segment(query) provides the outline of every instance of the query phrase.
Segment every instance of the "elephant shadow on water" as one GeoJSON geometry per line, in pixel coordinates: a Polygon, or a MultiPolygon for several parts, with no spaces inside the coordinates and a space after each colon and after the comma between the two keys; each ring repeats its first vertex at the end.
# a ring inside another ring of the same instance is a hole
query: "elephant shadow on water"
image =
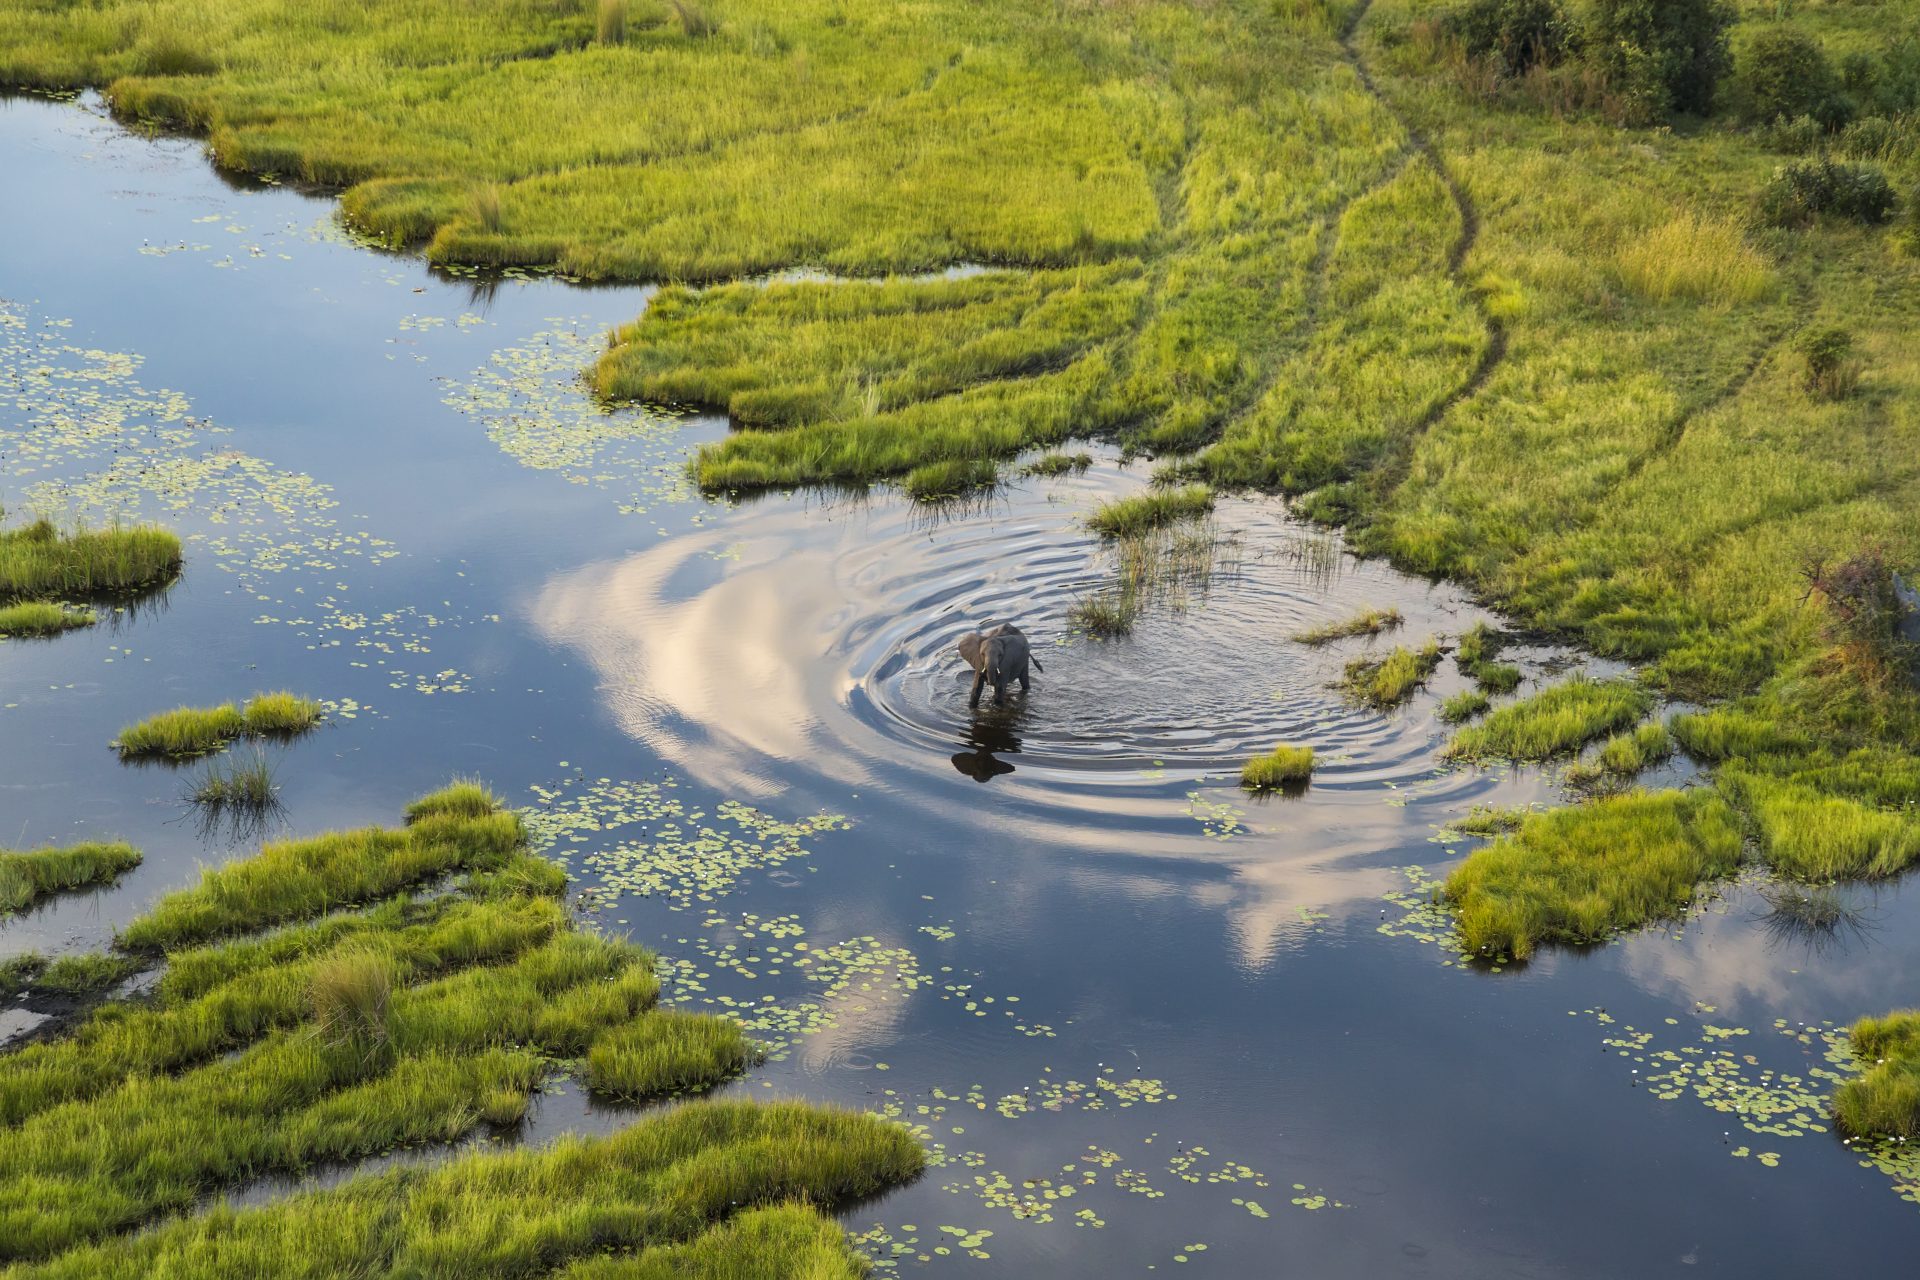
{"type": "Polygon", "coordinates": [[[957,770],[981,784],[995,778],[1016,771],[1013,764],[998,757],[1020,753],[1019,728],[1026,718],[1026,706],[1017,704],[976,713],[971,719],[961,741],[962,750],[953,754],[950,759],[957,770]]]}

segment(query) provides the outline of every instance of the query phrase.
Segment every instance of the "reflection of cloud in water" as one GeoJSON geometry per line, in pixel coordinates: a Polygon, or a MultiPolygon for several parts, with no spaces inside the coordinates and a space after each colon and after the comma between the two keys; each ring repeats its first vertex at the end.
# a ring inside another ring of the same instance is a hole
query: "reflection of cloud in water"
{"type": "Polygon", "coordinates": [[[1437,701],[1465,683],[1447,663],[1411,706],[1386,716],[1347,704],[1328,686],[1367,640],[1307,649],[1288,636],[1367,606],[1399,608],[1408,623],[1383,645],[1454,634],[1484,616],[1457,590],[1398,575],[1383,564],[1298,555],[1301,531],[1274,502],[1223,502],[1217,521],[1240,548],[1240,567],[1184,612],[1146,614],[1126,641],[1094,642],[1068,632],[1070,604],[1107,581],[1107,555],[1080,520],[1093,502],[1140,482],[1099,467],[1084,476],[1009,492],[1004,503],[926,529],[905,504],[882,498],[851,509],[776,498],[630,556],[573,570],[550,581],[530,607],[531,623],[550,641],[582,652],[598,675],[607,709],[623,730],[705,786],[761,800],[793,786],[818,793],[878,788],[929,822],[1103,854],[1160,857],[1233,872],[1237,930],[1249,963],[1259,963],[1301,923],[1300,910],[1373,902],[1396,882],[1378,867],[1428,859],[1429,825],[1499,791],[1539,794],[1537,780],[1432,771],[1445,731],[1432,714],[1437,701]],[[951,648],[957,634],[987,620],[1019,621],[1045,659],[1030,697],[970,714],[966,671],[951,648]],[[1254,801],[1234,786],[1240,762],[1280,740],[1314,745],[1323,761],[1307,796],[1254,801]]]}

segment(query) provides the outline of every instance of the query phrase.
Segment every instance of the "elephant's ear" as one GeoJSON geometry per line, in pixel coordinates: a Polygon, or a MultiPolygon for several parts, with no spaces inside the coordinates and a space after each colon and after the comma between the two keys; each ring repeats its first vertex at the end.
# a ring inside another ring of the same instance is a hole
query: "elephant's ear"
{"type": "Polygon", "coordinates": [[[978,633],[970,632],[960,638],[957,644],[958,652],[971,667],[979,668],[984,640],[978,633]]]}

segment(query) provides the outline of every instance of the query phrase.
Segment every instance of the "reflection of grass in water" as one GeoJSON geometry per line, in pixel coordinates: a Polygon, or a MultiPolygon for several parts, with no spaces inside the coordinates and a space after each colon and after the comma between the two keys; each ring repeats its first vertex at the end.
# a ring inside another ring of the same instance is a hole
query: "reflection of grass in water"
{"type": "Polygon", "coordinates": [[[1763,924],[1770,938],[1777,943],[1796,943],[1817,954],[1844,947],[1848,941],[1865,936],[1868,930],[1865,912],[1845,899],[1835,887],[1782,884],[1760,890],[1760,896],[1768,908],[1763,924]]]}
{"type": "Polygon", "coordinates": [[[1113,577],[1109,585],[1076,601],[1068,610],[1068,622],[1089,635],[1111,637],[1128,635],[1141,612],[1158,606],[1181,613],[1205,598],[1217,576],[1238,570],[1238,541],[1222,537],[1211,519],[1174,526],[1151,525],[1108,539],[1107,546],[1113,558],[1113,577]]]}
{"type": "Polygon", "coordinates": [[[88,843],[65,847],[22,851],[0,851],[0,913],[20,911],[46,896],[110,880],[140,862],[142,856],[129,845],[88,843]]]}
{"type": "Polygon", "coordinates": [[[1404,621],[1403,615],[1395,608],[1380,609],[1366,608],[1347,618],[1296,632],[1292,638],[1297,642],[1308,645],[1323,645],[1339,639],[1360,636],[1371,636],[1400,627],[1404,621]]]}
{"type": "Polygon", "coordinates": [[[659,989],[652,957],[636,946],[575,931],[560,901],[565,877],[530,851],[516,815],[475,809],[473,788],[458,788],[416,804],[413,824],[269,844],[258,856],[205,872],[200,886],[169,896],[124,932],[128,949],[168,949],[168,964],[152,1000],[82,1019],[65,1033],[0,1058],[0,1112],[20,1139],[0,1151],[0,1255],[85,1275],[201,1274],[214,1251],[243,1250],[264,1273],[363,1274],[426,1255],[461,1274],[518,1274],[536,1254],[540,1275],[579,1260],[588,1275],[607,1248],[682,1247],[740,1275],[734,1236],[709,1233],[715,1222],[775,1201],[806,1200],[786,1235],[751,1237],[757,1263],[780,1275],[794,1258],[829,1258],[812,1247],[833,1227],[823,1211],[915,1176],[923,1155],[906,1133],[872,1118],[790,1104],[694,1104],[602,1142],[571,1141],[556,1152],[469,1155],[444,1166],[391,1172],[249,1211],[183,1215],[137,1237],[118,1233],[240,1179],[366,1156],[401,1145],[453,1141],[480,1124],[514,1124],[558,1060],[582,1058],[630,1075],[624,1093],[702,1086],[738,1068],[715,1047],[741,1043],[737,1028],[706,1018],[649,1015],[659,989]],[[32,1189],[57,1179],[64,1190],[56,1205],[32,1189]],[[444,892],[425,887],[450,873],[466,873],[444,892]]]}

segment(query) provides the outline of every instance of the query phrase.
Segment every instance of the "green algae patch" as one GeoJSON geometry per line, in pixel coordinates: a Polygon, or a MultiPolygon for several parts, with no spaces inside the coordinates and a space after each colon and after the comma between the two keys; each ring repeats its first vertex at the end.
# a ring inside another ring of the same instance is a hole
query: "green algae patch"
{"type": "Polygon", "coordinates": [[[0,637],[51,637],[67,631],[95,625],[96,617],[92,610],[43,601],[30,601],[0,607],[0,637]]]}
{"type": "Polygon", "coordinates": [[[1834,1117],[1841,1130],[1862,1138],[1892,1138],[1903,1141],[1920,1139],[1920,1010],[1906,1010],[1860,1020],[1849,1031],[1854,1054],[1866,1065],[1862,1074],[1839,1085],[1832,1100],[1834,1117]]]}
{"type": "Polygon", "coordinates": [[[1297,786],[1309,780],[1315,765],[1314,748],[1280,745],[1271,753],[1251,759],[1243,767],[1241,775],[1241,787],[1254,791],[1264,791],[1297,786]]]}
{"type": "Polygon", "coordinates": [[[1384,609],[1366,608],[1349,617],[1294,633],[1293,638],[1296,642],[1312,646],[1324,645],[1340,639],[1364,636],[1374,636],[1403,626],[1404,618],[1398,609],[1390,608],[1384,609]]]}
{"type": "Polygon", "coordinates": [[[177,535],[151,525],[116,526],[100,530],[59,531],[50,521],[40,520],[24,527],[0,531],[0,602],[44,600],[51,597],[90,598],[129,595],[162,587],[178,576],[182,563],[182,549],[177,535]]]}
{"type": "Polygon", "coordinates": [[[1478,956],[1525,959],[1542,943],[1594,943],[1619,931],[1684,912],[1700,883],[1730,875],[1739,865],[1742,840],[1730,806],[1710,792],[1633,793],[1528,817],[1518,830],[1473,853],[1445,881],[1441,894],[1457,914],[1457,928],[1466,948],[1478,956]]]}
{"type": "Polygon", "coordinates": [[[53,894],[109,882],[141,861],[141,854],[129,845],[118,843],[87,843],[64,847],[52,847],[29,851],[0,851],[0,913],[18,912],[53,894]]]}
{"type": "MultiPolygon", "coordinates": [[[[538,874],[518,817],[474,803],[477,784],[461,784],[421,801],[411,825],[278,842],[167,897],[125,929],[124,943],[166,953],[166,969],[150,998],[106,1004],[55,1036],[0,1057],[0,1116],[15,1138],[0,1149],[0,1256],[42,1275],[215,1275],[236,1245],[272,1274],[342,1274],[449,1257],[448,1223],[462,1222],[460,1274],[547,1275],[567,1263],[681,1245],[726,1257],[739,1239],[707,1234],[753,1209],[806,1200],[811,1216],[916,1175],[923,1156],[906,1132],[876,1119],[796,1105],[694,1104],[606,1140],[542,1152],[464,1157],[444,1166],[366,1177],[255,1211],[196,1210],[214,1190],[243,1179],[461,1138],[479,1126],[516,1124],[533,1094],[570,1060],[634,1098],[705,1089],[746,1067],[753,1055],[738,1026],[713,1017],[657,1010],[656,959],[640,947],[576,931],[557,898],[565,886],[538,874]],[[166,1214],[180,1215],[141,1235],[127,1232],[166,1214]]],[[[108,955],[85,967],[94,980],[133,961],[108,955]]],[[[60,962],[22,978],[42,983],[60,962]]]]}
{"type": "Polygon", "coordinates": [[[1437,641],[1429,639],[1418,651],[1398,645],[1383,658],[1357,658],[1348,663],[1338,687],[1353,701],[1381,710],[1388,710],[1405,702],[1421,687],[1439,664],[1442,653],[1437,641]]]}
{"type": "Polygon", "coordinates": [[[1525,699],[1496,709],[1482,722],[1459,731],[1446,750],[1450,757],[1469,760],[1505,759],[1535,761],[1577,750],[1588,742],[1639,720],[1652,707],[1652,695],[1625,680],[1597,681],[1578,676],[1525,699]]]}

